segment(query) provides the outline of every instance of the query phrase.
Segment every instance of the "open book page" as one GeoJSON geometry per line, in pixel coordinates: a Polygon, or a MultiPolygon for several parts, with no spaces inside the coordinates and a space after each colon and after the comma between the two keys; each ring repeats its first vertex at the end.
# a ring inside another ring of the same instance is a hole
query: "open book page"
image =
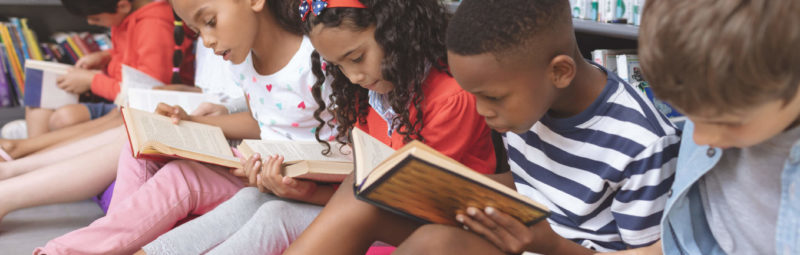
{"type": "Polygon", "coordinates": [[[120,84],[120,92],[117,96],[114,103],[118,105],[123,106],[128,105],[128,100],[127,91],[129,88],[150,89],[154,87],[165,85],[164,83],[157,79],[152,77],[147,74],[132,67],[126,65],[122,65],[122,80],[120,84]]]}
{"type": "Polygon", "coordinates": [[[288,141],[266,140],[252,140],[248,139],[241,142],[248,145],[255,153],[260,153],[263,158],[273,155],[280,155],[284,156],[284,162],[289,163],[304,160],[335,161],[352,162],[352,153],[347,145],[340,152],[341,143],[331,143],[331,155],[325,155],[320,153],[326,148],[321,144],[315,141],[288,141]]]}
{"type": "Polygon", "coordinates": [[[239,161],[234,156],[220,128],[204,124],[187,121],[181,121],[178,125],[172,124],[171,120],[167,117],[134,109],[126,108],[136,129],[142,144],[145,145],[152,141],[156,141],[166,146],[181,150],[190,151],[203,154],[216,156],[221,158],[239,161]]]}
{"type": "Polygon", "coordinates": [[[149,112],[154,112],[159,103],[164,103],[170,105],[178,105],[188,113],[193,112],[202,102],[219,103],[214,97],[201,93],[177,91],[159,90],[136,88],[128,88],[128,107],[149,112]]]}
{"type": "Polygon", "coordinates": [[[369,174],[374,169],[395,152],[395,150],[356,127],[355,126],[351,132],[353,143],[355,166],[355,185],[360,186],[369,174]]]}

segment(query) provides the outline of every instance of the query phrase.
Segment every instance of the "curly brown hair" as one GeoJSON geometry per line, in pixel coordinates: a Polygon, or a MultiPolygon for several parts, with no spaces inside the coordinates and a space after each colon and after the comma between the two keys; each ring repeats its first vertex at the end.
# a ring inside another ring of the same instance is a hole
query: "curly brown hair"
{"type": "MultiPolygon", "coordinates": [[[[328,8],[317,16],[309,15],[302,25],[305,35],[314,27],[319,24],[329,27],[347,26],[355,31],[360,31],[374,25],[375,29],[374,38],[384,51],[384,58],[381,65],[383,78],[396,86],[388,94],[389,102],[397,115],[392,121],[392,126],[407,142],[413,139],[424,141],[419,131],[423,128],[421,103],[424,99],[422,88],[428,69],[432,67],[448,73],[446,64],[445,31],[447,23],[447,16],[444,8],[438,0],[360,0],[368,8],[328,8]],[[413,105],[417,110],[415,119],[412,123],[408,105],[413,105]]],[[[320,131],[326,125],[337,130],[336,141],[347,144],[350,140],[350,131],[356,123],[364,124],[369,110],[368,90],[351,82],[337,66],[328,64],[323,72],[319,54],[315,51],[311,56],[313,72],[317,79],[312,89],[315,100],[321,107],[315,111],[315,118],[321,123],[316,130],[317,140],[329,147],[328,143],[319,137],[320,131]],[[330,86],[332,90],[329,100],[332,104],[326,106],[321,91],[326,78],[325,74],[333,78],[330,86]],[[333,120],[326,121],[320,118],[320,114],[327,109],[335,116],[333,120]]]]}

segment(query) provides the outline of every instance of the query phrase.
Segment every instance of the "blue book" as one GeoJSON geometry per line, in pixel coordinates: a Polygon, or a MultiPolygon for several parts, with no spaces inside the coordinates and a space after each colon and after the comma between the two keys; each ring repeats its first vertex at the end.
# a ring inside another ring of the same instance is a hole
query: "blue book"
{"type": "Polygon", "coordinates": [[[24,102],[26,106],[55,109],[65,105],[78,103],[79,95],[67,92],[59,88],[56,81],[58,77],[64,75],[73,66],[52,62],[32,60],[27,60],[25,67],[25,89],[24,102]]]}
{"type": "Polygon", "coordinates": [[[4,44],[0,43],[0,62],[2,62],[3,69],[1,70],[8,83],[10,87],[9,91],[11,94],[12,105],[22,105],[21,92],[18,85],[13,77],[14,76],[14,72],[12,68],[8,53],[5,48],[4,44]]]}
{"type": "MultiPolygon", "coordinates": [[[[28,48],[28,44],[26,39],[23,33],[22,26],[20,21],[19,18],[14,17],[10,17],[9,20],[13,25],[16,29],[15,33],[18,38],[20,45],[20,49],[24,55],[24,59],[31,59],[30,51],[28,48]]],[[[20,60],[23,61],[24,63],[24,60],[20,60]]]]}

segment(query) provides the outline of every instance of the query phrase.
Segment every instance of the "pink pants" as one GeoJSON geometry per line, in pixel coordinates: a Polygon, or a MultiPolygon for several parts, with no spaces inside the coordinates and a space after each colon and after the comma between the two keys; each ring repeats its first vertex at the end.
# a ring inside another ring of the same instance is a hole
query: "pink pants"
{"type": "Polygon", "coordinates": [[[50,241],[46,245],[35,250],[33,254],[131,254],[137,251],[143,246],[169,230],[178,222],[190,215],[202,215],[234,195],[244,185],[238,178],[230,174],[226,168],[185,160],[176,160],[166,163],[132,158],[130,147],[127,143],[121,153],[113,197],[107,215],[95,221],[91,225],[71,232],[50,241]]]}

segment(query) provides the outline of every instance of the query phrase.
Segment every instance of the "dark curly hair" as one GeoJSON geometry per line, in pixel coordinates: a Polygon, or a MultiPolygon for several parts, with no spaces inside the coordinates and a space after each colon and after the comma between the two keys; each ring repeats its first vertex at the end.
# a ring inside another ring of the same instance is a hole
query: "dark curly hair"
{"type": "MultiPolygon", "coordinates": [[[[405,143],[413,139],[424,141],[419,131],[423,128],[421,103],[424,98],[422,87],[429,67],[433,67],[441,71],[448,72],[444,37],[447,21],[445,10],[439,0],[360,0],[368,8],[327,8],[319,16],[309,15],[302,26],[304,33],[308,34],[316,25],[322,24],[326,27],[337,27],[344,24],[357,32],[375,25],[375,39],[385,53],[381,66],[383,79],[394,83],[394,89],[388,93],[389,103],[398,115],[393,119],[391,127],[396,128],[398,133],[404,136],[405,143]],[[409,108],[410,103],[417,109],[416,118],[412,124],[409,108]]],[[[356,123],[364,124],[369,111],[368,90],[351,82],[336,65],[326,65],[324,72],[333,77],[331,84],[332,92],[329,99],[332,104],[326,106],[321,94],[321,89],[326,77],[323,73],[319,54],[315,51],[311,55],[313,72],[318,79],[311,90],[315,100],[321,107],[315,111],[315,118],[321,123],[316,130],[316,139],[330,148],[329,143],[319,138],[320,130],[326,125],[337,130],[336,141],[344,144],[350,141],[349,132],[356,123]],[[334,114],[334,119],[326,121],[320,118],[320,114],[326,110],[334,114]]]]}

